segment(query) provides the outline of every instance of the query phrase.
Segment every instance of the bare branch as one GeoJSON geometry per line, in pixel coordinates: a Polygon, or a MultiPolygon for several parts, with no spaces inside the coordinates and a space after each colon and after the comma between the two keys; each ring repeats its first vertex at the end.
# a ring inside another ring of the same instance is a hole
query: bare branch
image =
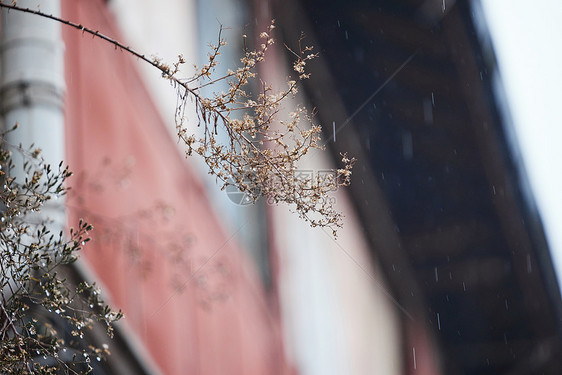
{"type": "Polygon", "coordinates": [[[194,152],[202,156],[209,167],[209,173],[214,174],[224,187],[234,185],[243,192],[250,193],[254,200],[264,195],[272,204],[282,202],[296,206],[296,212],[313,226],[331,227],[335,236],[337,228],[342,226],[342,216],[333,208],[334,202],[328,195],[339,186],[349,184],[353,159],[342,156],[344,168],[333,171],[333,178],[327,180],[313,177],[295,178],[301,159],[313,149],[324,149],[319,143],[321,128],[313,123],[313,113],[308,113],[304,107],[293,108],[286,120],[279,119],[283,101],[298,92],[298,83],[309,78],[310,74],[306,72],[307,62],[315,58],[311,47],[302,46],[303,36],[299,40],[299,51],[289,50],[295,58],[293,68],[296,78],[288,80],[288,88],[276,92],[260,79],[262,91],[253,101],[245,90],[251,81],[257,79],[256,66],[265,60],[266,51],[275,42],[271,35],[275,27],[273,22],[260,36],[261,43],[255,51],[247,48],[246,35],[243,36],[244,52],[240,67],[217,78],[212,77],[221,49],[226,43],[221,37],[224,28],[220,27],[217,45],[212,45],[207,62],[191,78],[178,78],[179,67],[186,62],[180,54],[176,63],[168,65],[156,58],[151,59],[114,39],[83,25],[35,10],[0,2],[0,7],[32,14],[59,22],[100,39],[134,56],[159,70],[163,78],[168,79],[177,90],[176,127],[178,137],[187,147],[187,156],[194,152]],[[203,125],[203,137],[195,138],[184,125],[184,114],[189,100],[193,101],[199,126],[203,125]],[[205,97],[200,90],[220,83],[228,83],[228,92],[205,97]],[[219,133],[218,124],[226,133],[228,140],[224,145],[219,133]],[[308,123],[306,127],[298,126],[301,121],[308,123]]]}

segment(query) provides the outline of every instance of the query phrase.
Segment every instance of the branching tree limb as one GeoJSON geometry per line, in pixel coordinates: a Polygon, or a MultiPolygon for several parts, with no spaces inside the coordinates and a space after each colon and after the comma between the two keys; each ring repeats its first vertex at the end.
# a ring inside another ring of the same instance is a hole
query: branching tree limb
{"type": "Polygon", "coordinates": [[[53,227],[47,218],[43,218],[39,213],[46,203],[65,194],[64,182],[72,174],[61,163],[57,169],[44,163],[38,149],[24,150],[9,146],[4,140],[4,134],[0,134],[0,224],[0,366],[2,373],[17,374],[52,374],[56,373],[75,374],[82,373],[90,367],[91,358],[96,359],[107,353],[106,348],[94,348],[85,343],[83,339],[86,332],[97,320],[107,327],[108,335],[112,333],[112,323],[122,316],[121,312],[114,312],[104,303],[97,288],[84,282],[77,285],[65,280],[63,266],[76,262],[77,254],[88,241],[88,233],[93,227],[81,220],[77,229],[71,229],[68,237],[61,232],[53,233],[53,227]],[[13,152],[22,154],[25,161],[23,166],[16,167],[23,172],[21,179],[12,177],[15,167],[11,157],[13,152]],[[64,329],[50,325],[47,321],[56,318],[72,332],[73,339],[66,340],[64,329]],[[73,358],[64,358],[67,351],[76,354],[73,358]]]}
{"type": "Polygon", "coordinates": [[[199,68],[194,76],[184,79],[177,76],[181,66],[185,61],[181,54],[173,65],[166,65],[158,58],[151,59],[129,47],[97,31],[77,23],[31,9],[0,2],[0,7],[28,13],[53,20],[94,36],[124,51],[153,66],[177,88],[176,128],[178,136],[187,146],[187,156],[194,152],[202,156],[209,167],[209,172],[217,177],[223,187],[234,185],[254,199],[264,196],[272,203],[284,202],[295,206],[298,213],[313,226],[330,227],[336,235],[336,229],[342,225],[341,215],[333,208],[333,200],[328,194],[340,185],[348,185],[354,160],[342,155],[344,168],[318,176],[297,176],[298,164],[310,150],[323,148],[319,143],[321,128],[313,124],[311,115],[303,107],[296,107],[285,120],[278,119],[283,101],[288,97],[296,94],[299,82],[309,77],[305,70],[307,62],[315,57],[311,47],[302,47],[296,52],[293,67],[296,76],[294,80],[289,79],[287,89],[275,92],[270,86],[260,80],[260,94],[252,96],[244,90],[252,79],[257,81],[256,66],[265,60],[266,51],[275,41],[270,35],[275,27],[273,23],[260,36],[263,44],[256,50],[245,49],[241,67],[217,78],[213,77],[221,47],[227,43],[221,38],[221,27],[218,43],[211,46],[208,63],[199,68]],[[188,100],[194,101],[198,126],[203,126],[203,137],[196,138],[184,125],[184,113],[188,100]],[[206,97],[201,94],[201,89],[225,81],[229,86],[228,92],[206,97]],[[224,143],[220,141],[219,132],[226,132],[228,141],[224,143]]]}
{"type": "Polygon", "coordinates": [[[177,90],[176,127],[178,136],[187,146],[186,154],[190,156],[194,152],[202,156],[209,167],[209,173],[216,176],[223,188],[232,184],[255,199],[264,195],[271,204],[283,202],[295,207],[298,214],[313,226],[330,227],[336,236],[336,229],[342,226],[342,215],[334,209],[334,200],[329,194],[340,186],[349,184],[354,159],[342,155],[343,168],[314,176],[297,175],[299,164],[305,155],[314,149],[322,149],[320,138],[321,128],[313,124],[312,114],[302,107],[294,108],[285,119],[280,119],[284,100],[297,93],[299,82],[310,77],[305,68],[308,62],[316,56],[310,47],[301,47],[294,53],[293,68],[295,77],[288,80],[287,89],[277,91],[257,77],[256,66],[264,61],[267,49],[275,42],[271,35],[274,28],[273,22],[260,36],[262,43],[256,50],[246,49],[246,35],[243,36],[245,48],[240,67],[217,78],[213,77],[221,49],[226,43],[221,37],[222,27],[217,45],[212,45],[208,60],[193,76],[186,78],[178,77],[181,65],[186,64],[181,54],[175,63],[168,65],[157,58],[151,59],[116,40],[83,25],[32,9],[20,7],[15,1],[10,4],[0,2],[0,7],[10,11],[19,11],[50,19],[98,38],[158,69],[163,77],[169,80],[177,90]],[[184,124],[184,113],[189,101],[193,101],[197,115],[197,125],[203,127],[203,136],[197,137],[184,124]],[[214,85],[225,81],[229,87],[228,92],[216,93],[206,98],[201,92],[202,88],[214,85]],[[245,91],[251,81],[261,90],[256,96],[245,91]],[[224,133],[227,137],[220,137],[219,133],[224,133]]]}

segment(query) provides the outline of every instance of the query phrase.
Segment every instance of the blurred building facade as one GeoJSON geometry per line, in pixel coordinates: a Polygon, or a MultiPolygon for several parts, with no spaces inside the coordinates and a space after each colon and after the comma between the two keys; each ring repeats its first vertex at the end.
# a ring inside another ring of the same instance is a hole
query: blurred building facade
{"type": "MultiPolygon", "coordinates": [[[[215,186],[216,182],[207,178],[205,167],[184,158],[184,151],[175,144],[173,134],[174,90],[156,74],[122,52],[70,29],[63,31],[66,47],[67,100],[66,104],[67,160],[77,172],[73,194],[68,199],[70,222],[84,216],[93,222],[97,235],[84,255],[96,276],[100,278],[116,306],[124,309],[127,317],[123,325],[129,337],[153,366],[164,373],[236,374],[291,373],[325,374],[382,372],[401,373],[400,319],[382,279],[378,280],[366,256],[367,250],[352,223],[337,244],[324,231],[315,232],[301,223],[286,207],[237,206],[215,186]],[[336,249],[342,245],[352,250],[352,258],[362,257],[364,275],[336,249]],[[362,334],[365,329],[377,332],[377,336],[362,334]]],[[[130,40],[134,48],[172,61],[180,50],[186,56],[206,55],[205,43],[215,41],[220,25],[215,18],[230,17],[220,23],[239,25],[254,12],[252,4],[170,2],[167,6],[114,1],[113,2],[63,2],[63,17],[82,23],[116,39],[130,40]]],[[[225,49],[225,69],[237,63],[236,44],[245,29],[227,31],[231,50],[225,49]]],[[[273,81],[285,80],[283,62],[272,59],[264,76],[273,81]]],[[[309,166],[315,169],[332,167],[328,156],[309,166]]],[[[249,31],[253,33],[263,25],[256,25],[249,31]]],[[[339,198],[345,208],[345,195],[339,198]]]]}
{"type": "Polygon", "coordinates": [[[476,3],[429,1],[273,1],[213,0],[199,1],[61,0],[61,16],[129,44],[137,51],[173,62],[181,52],[188,62],[204,63],[207,43],[215,42],[221,24],[228,42],[220,61],[225,70],[237,66],[242,33],[254,39],[275,17],[278,42],[259,71],[263,80],[282,88],[291,71],[291,57],[282,43],[294,49],[302,31],[321,56],[311,66],[312,77],[293,104],[303,103],[318,110],[317,119],[323,124],[327,152],[314,154],[303,168],[314,173],[337,167],[338,153],[345,152],[358,159],[351,188],[333,193],[338,207],[347,217],[336,241],[328,231],[309,227],[286,207],[259,202],[254,206],[237,206],[220,190],[196,156],[186,158],[174,135],[175,90],[153,68],[102,41],[63,27],[65,92],[65,159],[75,173],[67,203],[69,225],[83,217],[95,226],[93,240],[82,256],[89,276],[100,281],[112,304],[126,312],[111,356],[96,368],[96,373],[229,374],[477,374],[560,373],[560,296],[539,219],[530,200],[522,191],[525,179],[509,140],[507,119],[503,116],[492,83],[495,65],[476,3]]]}

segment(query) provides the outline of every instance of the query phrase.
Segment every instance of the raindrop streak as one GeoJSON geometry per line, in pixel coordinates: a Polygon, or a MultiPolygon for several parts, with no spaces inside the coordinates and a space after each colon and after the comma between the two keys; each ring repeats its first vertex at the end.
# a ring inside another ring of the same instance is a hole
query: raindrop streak
{"type": "Polygon", "coordinates": [[[446,7],[446,0],[443,0],[442,5],[442,11],[444,14],[446,7]]]}
{"type": "MultiPolygon", "coordinates": [[[[363,103],[343,122],[338,131],[340,131],[349,124],[356,115],[380,92],[401,70],[405,68],[408,63],[416,56],[420,49],[417,49],[382,83],[363,103]]],[[[386,103],[383,99],[383,107],[386,103]]],[[[330,139],[328,139],[324,144],[328,143],[330,139]]]]}
{"type": "Polygon", "coordinates": [[[441,330],[440,315],[438,312],[437,314],[438,330],[441,330]]]}
{"type": "Polygon", "coordinates": [[[466,291],[466,287],[465,282],[461,283],[463,284],[463,291],[466,291]]]}
{"type": "Polygon", "coordinates": [[[348,31],[346,29],[345,33],[345,37],[347,41],[349,39],[348,35],[348,31]]]}
{"type": "Polygon", "coordinates": [[[526,256],[527,262],[527,272],[530,273],[532,272],[532,267],[531,263],[530,254],[527,254],[527,258],[526,256]]]}
{"type": "Polygon", "coordinates": [[[416,362],[416,358],[415,347],[413,347],[413,363],[414,369],[415,371],[417,367],[416,362]]]}
{"type": "Polygon", "coordinates": [[[437,267],[435,267],[434,269],[435,279],[437,283],[438,281],[439,280],[437,267]]]}
{"type": "Polygon", "coordinates": [[[334,120],[333,122],[333,132],[334,144],[336,141],[336,124],[334,120]]]}

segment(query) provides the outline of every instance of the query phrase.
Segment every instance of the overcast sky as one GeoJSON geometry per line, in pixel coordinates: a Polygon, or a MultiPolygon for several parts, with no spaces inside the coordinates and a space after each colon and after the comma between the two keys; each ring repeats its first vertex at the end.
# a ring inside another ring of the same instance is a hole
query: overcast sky
{"type": "Polygon", "coordinates": [[[558,274],[559,284],[562,277],[562,90],[562,0],[482,0],[482,5],[491,34],[503,82],[525,166],[545,228],[558,274]]]}

